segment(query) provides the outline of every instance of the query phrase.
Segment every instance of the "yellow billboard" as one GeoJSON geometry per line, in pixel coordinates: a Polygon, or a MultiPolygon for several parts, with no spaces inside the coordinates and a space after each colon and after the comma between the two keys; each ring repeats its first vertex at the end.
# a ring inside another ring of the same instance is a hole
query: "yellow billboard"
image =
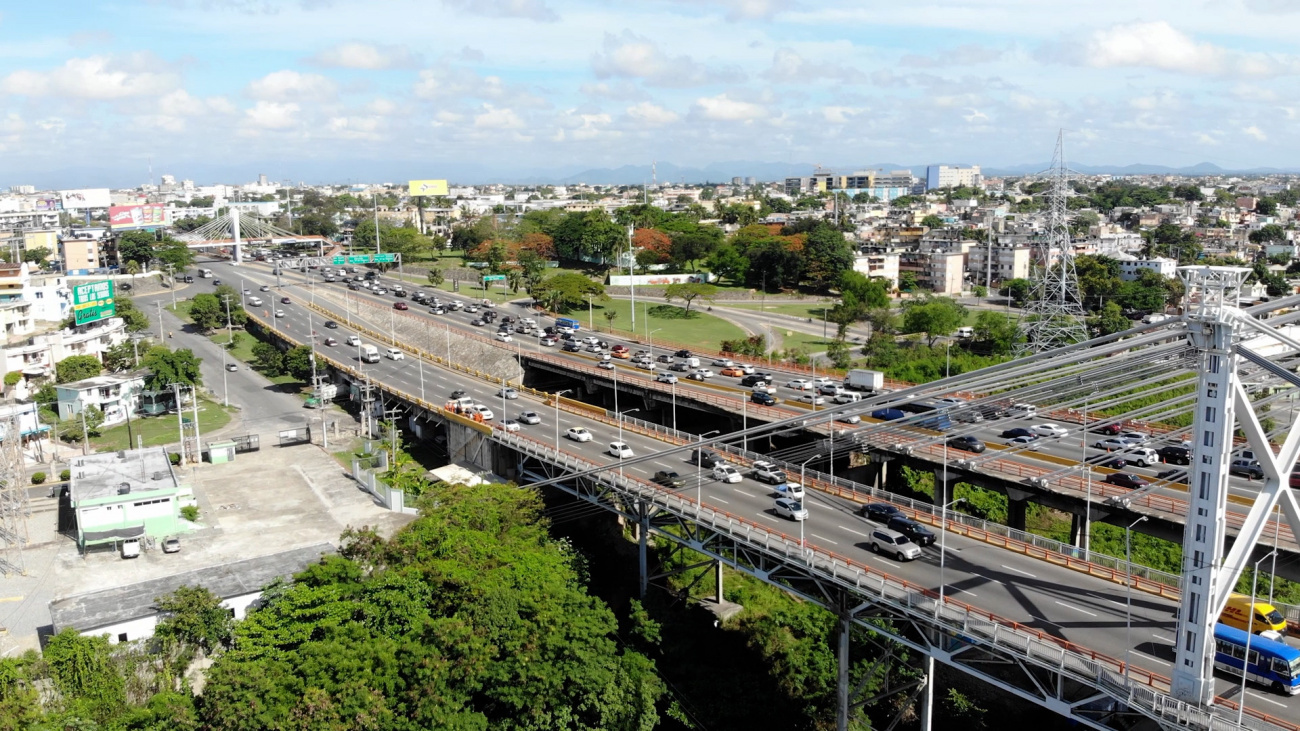
{"type": "Polygon", "coordinates": [[[448,196],[448,185],[446,180],[413,180],[408,183],[409,196],[448,196]]]}

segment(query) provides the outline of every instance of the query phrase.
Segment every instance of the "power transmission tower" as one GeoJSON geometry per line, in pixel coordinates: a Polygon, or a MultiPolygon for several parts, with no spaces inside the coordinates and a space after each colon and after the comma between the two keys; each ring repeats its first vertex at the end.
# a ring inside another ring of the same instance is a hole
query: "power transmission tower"
{"type": "Polygon", "coordinates": [[[26,574],[23,550],[29,539],[27,521],[30,511],[21,448],[21,430],[16,416],[3,421],[3,439],[0,443],[0,575],[26,574]]]}
{"type": "Polygon", "coordinates": [[[1038,266],[1029,301],[1019,326],[1023,339],[1019,348],[1025,352],[1039,352],[1086,340],[1088,336],[1070,236],[1067,213],[1068,181],[1069,172],[1065,165],[1063,146],[1063,132],[1059,132],[1051,168],[1047,174],[1051,186],[1048,197],[1049,206],[1045,234],[1038,245],[1038,266]]]}

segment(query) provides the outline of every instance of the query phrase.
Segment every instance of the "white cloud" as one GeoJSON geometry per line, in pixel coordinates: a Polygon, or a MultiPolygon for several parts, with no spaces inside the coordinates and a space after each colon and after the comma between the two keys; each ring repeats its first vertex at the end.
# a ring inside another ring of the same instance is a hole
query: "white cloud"
{"type": "Polygon", "coordinates": [[[1242,129],[1241,132],[1258,141],[1262,142],[1267,141],[1268,137],[1257,125],[1252,125],[1242,129]]]}
{"type": "Polygon", "coordinates": [[[394,45],[381,45],[353,42],[349,42],[336,45],[323,50],[312,57],[311,61],[320,66],[351,69],[374,70],[409,67],[415,65],[416,60],[409,50],[402,46],[394,45]]]}
{"type": "Polygon", "coordinates": [[[0,80],[0,91],[24,96],[52,96],[94,100],[113,100],[161,95],[181,85],[179,76],[172,72],[151,70],[149,65],[157,60],[145,54],[121,57],[97,56],[69,59],[61,66],[46,72],[26,70],[16,71],[0,80]]]}
{"type": "Polygon", "coordinates": [[[514,110],[507,108],[497,108],[490,104],[484,104],[485,111],[474,117],[474,127],[481,129],[496,130],[519,129],[525,127],[525,123],[514,110]]]}
{"type": "Polygon", "coordinates": [[[696,109],[700,115],[709,120],[732,122],[749,122],[767,115],[766,109],[760,105],[744,101],[732,99],[725,93],[714,97],[703,97],[696,100],[696,109]]]}
{"type": "Polygon", "coordinates": [[[1064,54],[1068,60],[1097,68],[1139,67],[1194,75],[1244,77],[1267,77],[1300,72],[1300,64],[1293,56],[1232,51],[1210,43],[1197,41],[1164,21],[1120,24],[1091,33],[1078,49],[1064,54]]]}
{"type": "Polygon", "coordinates": [[[442,0],[445,6],[456,8],[468,13],[499,18],[520,18],[543,22],[559,21],[559,15],[542,0],[442,0]]]}
{"type": "Polygon", "coordinates": [[[681,118],[678,114],[670,110],[650,102],[643,102],[627,108],[626,112],[629,117],[647,126],[663,126],[676,122],[681,118]]]}
{"type": "Polygon", "coordinates": [[[346,139],[361,139],[376,140],[383,139],[380,133],[381,121],[377,116],[337,116],[329,119],[326,124],[326,130],[331,136],[346,139]]]}
{"type": "Polygon", "coordinates": [[[961,117],[968,123],[975,124],[982,124],[990,122],[989,116],[980,110],[973,108],[967,108],[961,117]]]}
{"type": "Polygon", "coordinates": [[[939,52],[933,55],[906,54],[900,60],[900,65],[922,68],[932,68],[956,66],[964,67],[1001,60],[1006,54],[1005,50],[990,48],[976,44],[965,44],[948,50],[939,52]]]}
{"type": "Polygon", "coordinates": [[[686,3],[698,7],[704,5],[719,6],[726,10],[725,17],[728,21],[734,22],[746,20],[768,20],[780,13],[797,8],[797,4],[792,0],[676,0],[681,3],[686,3]]]}
{"type": "Polygon", "coordinates": [[[780,48],[775,51],[771,68],[763,74],[765,78],[777,83],[807,83],[819,80],[830,80],[847,83],[861,83],[867,80],[866,75],[856,69],[838,64],[826,62],[810,62],[790,48],[780,48]]]}
{"type": "Polygon", "coordinates": [[[245,122],[248,127],[255,130],[280,130],[290,128],[297,124],[296,116],[300,109],[299,105],[294,103],[281,103],[266,101],[259,101],[255,106],[245,111],[245,122]]]}
{"type": "Polygon", "coordinates": [[[273,101],[291,100],[316,101],[331,99],[337,94],[338,86],[336,82],[322,75],[296,72],[292,70],[281,70],[269,74],[250,83],[247,88],[247,94],[254,99],[273,101]]]}
{"type": "Polygon", "coordinates": [[[606,129],[613,119],[610,115],[602,113],[579,113],[575,110],[567,110],[558,119],[559,128],[553,138],[556,142],[570,139],[577,141],[587,141],[608,135],[617,136],[617,132],[611,132],[606,129]]]}
{"type": "Polygon", "coordinates": [[[851,122],[852,118],[862,113],[864,111],[858,108],[843,106],[827,106],[822,108],[821,112],[824,120],[832,124],[846,124],[851,122]]]}
{"type": "Polygon", "coordinates": [[[625,29],[621,35],[605,34],[602,53],[593,54],[591,61],[593,70],[599,78],[619,77],[643,79],[648,85],[664,87],[689,87],[721,82],[737,81],[743,78],[743,74],[732,70],[711,70],[686,55],[671,57],[665,53],[652,41],[625,29]]]}

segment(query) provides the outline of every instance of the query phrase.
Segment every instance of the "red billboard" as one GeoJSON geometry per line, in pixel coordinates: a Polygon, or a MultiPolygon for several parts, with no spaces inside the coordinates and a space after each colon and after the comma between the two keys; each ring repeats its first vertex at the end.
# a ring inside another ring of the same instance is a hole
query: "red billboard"
{"type": "Polygon", "coordinates": [[[110,226],[115,229],[157,226],[165,225],[165,207],[161,204],[145,204],[141,205],[115,206],[109,208],[109,218],[110,226]]]}

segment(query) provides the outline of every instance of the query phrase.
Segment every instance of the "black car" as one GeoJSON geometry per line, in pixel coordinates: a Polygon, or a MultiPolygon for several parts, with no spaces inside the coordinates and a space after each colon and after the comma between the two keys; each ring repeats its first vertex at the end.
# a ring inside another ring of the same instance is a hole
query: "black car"
{"type": "Polygon", "coordinates": [[[741,379],[740,384],[743,387],[752,387],[761,383],[768,383],[769,381],[762,375],[755,374],[745,376],[741,379]]]}
{"type": "Polygon", "coordinates": [[[1006,430],[1001,433],[1001,438],[1011,438],[1027,436],[1034,437],[1038,436],[1035,432],[1027,428],[1019,427],[1006,430]]]}
{"type": "Polygon", "coordinates": [[[871,503],[864,506],[860,509],[860,514],[869,520],[884,524],[887,523],[896,516],[901,517],[905,517],[897,507],[891,504],[885,503],[871,503]]]}
{"type": "Polygon", "coordinates": [[[324,327],[331,329],[338,329],[338,322],[331,320],[329,320],[324,323],[324,327]]]}
{"type": "Polygon", "coordinates": [[[213,279],[212,284],[214,286],[220,286],[221,284],[221,280],[219,279],[213,279]]]}
{"type": "Polygon", "coordinates": [[[896,515],[888,520],[885,526],[904,535],[915,544],[922,547],[934,544],[937,539],[936,535],[922,524],[916,521],[901,515],[896,515]]]}
{"type": "Polygon", "coordinates": [[[1118,486],[1134,489],[1145,487],[1150,484],[1142,477],[1128,473],[1121,472],[1108,475],[1105,479],[1104,482],[1118,486]]]}
{"type": "Polygon", "coordinates": [[[777,399],[767,392],[751,392],[750,402],[767,406],[772,406],[778,404],[777,399]]]}
{"type": "Polygon", "coordinates": [[[713,467],[720,464],[725,464],[725,460],[720,455],[708,450],[701,450],[697,449],[692,451],[688,462],[693,465],[698,464],[702,467],[711,469],[713,467]]]}
{"type": "Polygon", "coordinates": [[[191,275],[185,275],[182,280],[186,283],[194,283],[194,277],[191,275]]]}
{"type": "Polygon", "coordinates": [[[981,453],[985,451],[986,445],[980,440],[972,436],[956,436],[947,441],[948,446],[957,449],[977,453],[981,453]]]}
{"type": "Polygon", "coordinates": [[[1120,470],[1125,469],[1128,463],[1126,459],[1122,457],[1106,457],[1095,463],[1097,466],[1120,470]]]}
{"type": "Polygon", "coordinates": [[[680,488],[685,486],[685,481],[677,472],[660,470],[656,472],[653,478],[653,482],[667,487],[680,488]]]}
{"type": "Polygon", "coordinates": [[[456,400],[464,397],[468,394],[464,389],[459,389],[452,392],[450,396],[451,400],[456,400]]]}
{"type": "Polygon", "coordinates": [[[691,351],[684,349],[676,351],[674,355],[678,358],[687,358],[692,357],[691,351]]]}
{"type": "Polygon", "coordinates": [[[1159,448],[1157,453],[1163,461],[1175,464],[1190,465],[1191,457],[1191,449],[1180,445],[1167,445],[1159,448]]]}
{"type": "Polygon", "coordinates": [[[1187,472],[1184,470],[1173,469],[1163,471],[1157,474],[1158,479],[1181,483],[1187,484],[1187,472]]]}
{"type": "Polygon", "coordinates": [[[566,352],[577,352],[581,350],[581,345],[576,341],[571,340],[564,343],[563,350],[566,352]]]}

